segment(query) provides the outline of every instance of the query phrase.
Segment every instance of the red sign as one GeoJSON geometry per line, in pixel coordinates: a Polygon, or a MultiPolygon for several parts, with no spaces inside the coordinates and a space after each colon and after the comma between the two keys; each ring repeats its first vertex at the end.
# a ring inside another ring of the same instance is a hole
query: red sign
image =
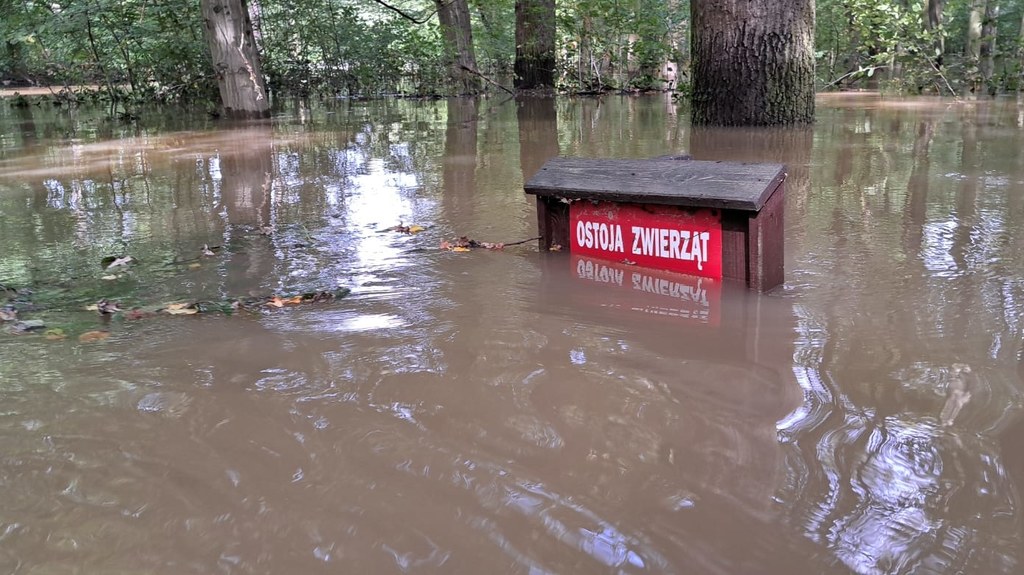
{"type": "MultiPolygon", "coordinates": [[[[634,266],[574,255],[571,260],[574,277],[581,280],[628,290],[634,293],[651,294],[651,298],[639,298],[634,296],[618,297],[611,295],[602,304],[662,317],[686,320],[713,326],[718,326],[721,303],[721,283],[711,279],[689,275],[646,269],[634,266]]],[[[627,295],[622,291],[615,291],[621,295],[627,295]]]]}
{"type": "Polygon", "coordinates": [[[605,202],[575,201],[570,206],[570,231],[571,251],[576,254],[598,257],[625,263],[713,278],[722,278],[722,240],[720,212],[710,209],[686,210],[669,206],[605,202]]]}

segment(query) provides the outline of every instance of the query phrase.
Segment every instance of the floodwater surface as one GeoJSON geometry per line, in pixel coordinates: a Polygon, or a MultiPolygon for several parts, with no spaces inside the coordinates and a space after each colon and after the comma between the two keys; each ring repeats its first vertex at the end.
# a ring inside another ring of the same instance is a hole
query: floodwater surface
{"type": "Polygon", "coordinates": [[[116,124],[86,111],[2,108],[0,118],[0,304],[46,327],[15,335],[16,320],[0,323],[0,573],[363,573],[1010,574],[1024,570],[1022,367],[1024,327],[1024,107],[1016,101],[887,100],[869,94],[820,97],[817,125],[791,129],[692,129],[685,110],[666,97],[575,99],[343,102],[324,108],[287,107],[270,122],[230,124],[184,115],[146,115],[141,125],[116,124]],[[639,159],[683,152],[700,159],[781,162],[788,166],[785,203],[786,282],[770,293],[561,253],[539,253],[536,241],[463,253],[439,249],[463,236],[482,242],[511,243],[536,237],[536,215],[522,183],[554,155],[639,159]],[[272,306],[292,296],[350,288],[346,298],[272,306]],[[154,313],[170,304],[206,302],[197,314],[154,313]],[[85,308],[104,299],[124,310],[107,316],[85,308]],[[225,302],[249,302],[231,314],[225,302]]]}

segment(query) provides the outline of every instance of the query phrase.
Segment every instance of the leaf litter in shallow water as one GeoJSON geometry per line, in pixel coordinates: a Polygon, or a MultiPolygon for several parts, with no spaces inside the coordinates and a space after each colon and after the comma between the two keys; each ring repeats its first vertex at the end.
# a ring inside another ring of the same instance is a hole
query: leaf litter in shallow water
{"type": "Polygon", "coordinates": [[[492,250],[502,250],[506,244],[502,243],[481,242],[471,239],[466,236],[462,236],[456,240],[450,241],[446,240],[441,242],[440,249],[455,252],[467,252],[475,248],[480,248],[492,250]]]}
{"type": "Polygon", "coordinates": [[[446,240],[441,242],[440,249],[455,252],[467,252],[477,248],[481,248],[491,250],[502,250],[507,247],[514,246],[541,239],[540,237],[535,237],[513,242],[503,243],[482,242],[471,239],[466,236],[462,236],[457,239],[450,241],[446,240]]]}

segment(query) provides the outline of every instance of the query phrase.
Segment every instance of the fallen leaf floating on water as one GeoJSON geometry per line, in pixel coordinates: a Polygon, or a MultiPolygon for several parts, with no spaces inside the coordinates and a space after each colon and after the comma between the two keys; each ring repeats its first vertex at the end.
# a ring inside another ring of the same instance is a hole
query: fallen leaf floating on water
{"type": "Polygon", "coordinates": [[[79,342],[88,343],[96,342],[105,340],[110,336],[110,332],[97,330],[83,333],[78,338],[79,342]]]}
{"type": "Polygon", "coordinates": [[[202,248],[201,252],[203,256],[216,256],[214,250],[221,248],[219,246],[210,247],[208,244],[204,244],[202,248]]]}
{"type": "Polygon", "coordinates": [[[283,298],[278,296],[274,296],[266,301],[265,305],[278,308],[284,307],[286,305],[296,305],[309,302],[318,301],[328,301],[334,297],[330,292],[319,292],[307,294],[297,295],[283,298]],[[321,299],[315,299],[319,297],[321,299]]]}
{"type": "Polygon", "coordinates": [[[379,231],[380,233],[389,232],[395,232],[407,234],[416,234],[428,229],[424,226],[413,224],[406,226],[401,224],[380,230],[379,231]]]}
{"type": "Polygon", "coordinates": [[[66,334],[62,329],[58,328],[53,328],[45,331],[43,335],[46,340],[54,341],[66,339],[66,334]]]}
{"type": "Polygon", "coordinates": [[[172,303],[164,307],[161,311],[171,315],[191,315],[199,313],[198,307],[193,303],[172,303]]]}

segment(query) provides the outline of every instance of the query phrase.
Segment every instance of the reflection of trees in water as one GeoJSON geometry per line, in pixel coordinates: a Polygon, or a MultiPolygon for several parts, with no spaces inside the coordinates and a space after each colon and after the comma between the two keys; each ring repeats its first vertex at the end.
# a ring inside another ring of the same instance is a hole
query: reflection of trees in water
{"type": "MultiPolygon", "coordinates": [[[[843,563],[857,573],[950,573],[959,572],[1010,573],[1017,564],[1020,530],[1017,517],[1017,500],[1013,484],[1002,468],[996,444],[985,436],[942,426],[933,415],[904,414],[879,417],[873,409],[857,409],[841,396],[836,398],[833,409],[820,406],[782,432],[783,440],[790,445],[787,485],[778,496],[786,502],[790,520],[803,528],[807,537],[829,548],[843,563]]],[[[804,381],[822,400],[827,396],[817,375],[807,371],[804,381]]]]}
{"type": "Polygon", "coordinates": [[[843,111],[845,135],[817,149],[813,177],[816,187],[806,204],[807,216],[796,229],[799,267],[815,279],[815,292],[795,288],[806,305],[800,307],[794,363],[807,400],[802,408],[780,423],[780,438],[788,447],[786,487],[779,492],[791,521],[855,573],[1016,573],[1023,553],[1018,490],[1024,487],[1024,466],[1010,464],[1023,434],[1013,432],[1021,390],[1019,378],[1006,370],[1021,338],[1021,283],[1009,268],[1022,262],[1019,235],[1009,223],[1018,220],[1020,183],[1010,181],[1021,159],[1007,156],[1007,149],[1019,150],[1020,134],[985,133],[993,119],[969,109],[945,118],[943,110],[843,111]]]}

